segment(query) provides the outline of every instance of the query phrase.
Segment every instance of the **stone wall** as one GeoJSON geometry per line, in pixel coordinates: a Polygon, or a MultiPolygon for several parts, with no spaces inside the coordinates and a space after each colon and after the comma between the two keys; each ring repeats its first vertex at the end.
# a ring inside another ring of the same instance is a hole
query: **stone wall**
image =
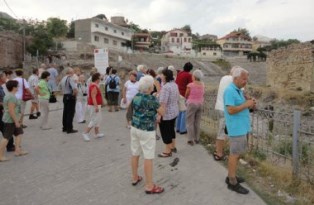
{"type": "Polygon", "coordinates": [[[280,89],[284,89],[304,91],[310,91],[314,92],[314,44],[308,43],[297,44],[291,45],[286,48],[281,48],[273,51],[268,55],[267,64],[267,84],[274,88],[280,89]]]}
{"type": "Polygon", "coordinates": [[[13,67],[13,68],[17,67],[21,65],[23,61],[23,40],[21,35],[11,32],[0,32],[0,67],[2,68],[6,68],[13,67]]]}

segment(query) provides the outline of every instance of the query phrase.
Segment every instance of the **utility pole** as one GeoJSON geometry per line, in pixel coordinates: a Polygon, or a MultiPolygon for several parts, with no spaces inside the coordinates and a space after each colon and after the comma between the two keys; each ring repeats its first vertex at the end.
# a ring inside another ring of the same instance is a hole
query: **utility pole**
{"type": "Polygon", "coordinates": [[[23,70],[25,68],[25,64],[26,58],[25,57],[26,51],[26,47],[25,32],[25,19],[23,19],[23,70]]]}

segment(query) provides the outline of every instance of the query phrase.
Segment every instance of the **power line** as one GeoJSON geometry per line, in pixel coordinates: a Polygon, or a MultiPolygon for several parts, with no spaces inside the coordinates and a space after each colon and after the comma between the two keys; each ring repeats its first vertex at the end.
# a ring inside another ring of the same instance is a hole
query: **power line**
{"type": "Polygon", "coordinates": [[[6,1],[7,0],[3,0],[6,5],[11,12],[15,17],[16,18],[18,19],[17,15],[16,15],[12,9],[10,7],[6,1]]]}

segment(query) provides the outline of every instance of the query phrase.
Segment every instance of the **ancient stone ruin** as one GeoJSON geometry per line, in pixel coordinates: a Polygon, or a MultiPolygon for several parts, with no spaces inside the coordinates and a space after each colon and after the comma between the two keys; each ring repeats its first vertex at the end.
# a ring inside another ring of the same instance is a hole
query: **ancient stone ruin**
{"type": "Polygon", "coordinates": [[[285,89],[303,91],[309,91],[314,92],[314,44],[309,42],[309,43],[294,44],[287,47],[275,50],[270,53],[267,60],[267,84],[274,88],[279,89],[285,89]]]}

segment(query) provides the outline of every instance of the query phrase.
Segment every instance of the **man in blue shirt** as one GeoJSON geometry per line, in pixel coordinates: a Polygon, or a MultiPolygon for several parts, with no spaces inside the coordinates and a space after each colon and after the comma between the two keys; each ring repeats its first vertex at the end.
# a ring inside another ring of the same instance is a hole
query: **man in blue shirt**
{"type": "Polygon", "coordinates": [[[246,99],[243,93],[242,89],[246,86],[248,79],[248,71],[238,66],[233,70],[232,76],[234,81],[224,90],[224,113],[226,121],[226,125],[230,143],[230,154],[228,162],[228,177],[225,179],[229,189],[241,194],[247,194],[250,192],[239,184],[245,180],[236,176],[236,172],[239,158],[240,154],[242,154],[246,151],[247,143],[247,136],[251,130],[250,116],[249,112],[249,108],[253,108],[256,104],[255,99],[246,99]]]}

